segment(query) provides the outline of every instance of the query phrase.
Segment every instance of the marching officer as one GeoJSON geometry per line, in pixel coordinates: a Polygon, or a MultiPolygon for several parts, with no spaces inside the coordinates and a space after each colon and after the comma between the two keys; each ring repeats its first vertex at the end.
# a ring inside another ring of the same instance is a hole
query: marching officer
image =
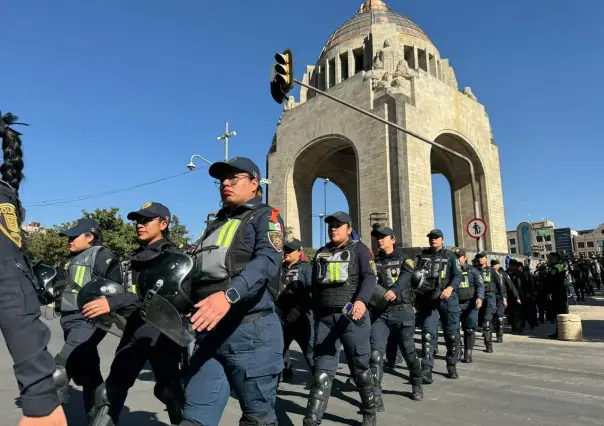
{"type": "MultiPolygon", "coordinates": [[[[556,252],[552,252],[548,256],[549,272],[547,276],[545,290],[547,299],[551,302],[551,306],[555,313],[556,314],[552,316],[556,319],[558,314],[568,314],[569,311],[568,304],[567,290],[565,282],[566,273],[566,269],[562,263],[560,255],[556,252]]],[[[551,338],[558,338],[558,333],[557,320],[556,321],[556,332],[548,336],[551,338]]]]}
{"type": "Polygon", "coordinates": [[[472,354],[476,336],[475,333],[478,323],[478,312],[482,305],[485,297],[483,279],[479,271],[466,262],[466,252],[462,249],[456,249],[455,251],[461,270],[462,276],[462,280],[457,290],[461,312],[461,322],[464,333],[464,349],[462,362],[467,363],[472,363],[472,354]]]}
{"type": "Polygon", "coordinates": [[[485,309],[483,328],[483,335],[487,354],[493,352],[492,338],[493,324],[497,312],[496,293],[498,292],[503,295],[503,304],[507,308],[507,298],[504,286],[502,284],[500,276],[496,273],[495,269],[488,264],[488,260],[485,253],[476,253],[474,260],[475,266],[479,271],[484,282],[485,296],[484,311],[485,309]]]}
{"type": "MultiPolygon", "coordinates": [[[[125,327],[106,381],[97,389],[94,416],[91,424],[95,426],[112,426],[118,423],[118,418],[126,400],[129,389],[134,385],[145,364],[149,361],[155,377],[154,395],[166,405],[171,424],[179,424],[182,419],[182,409],[184,396],[180,381],[179,365],[181,358],[181,348],[152,325],[146,324],[141,315],[141,301],[146,294],[137,294],[126,294],[123,298],[111,297],[90,302],[83,307],[84,316],[91,319],[110,312],[116,312],[127,318],[125,327]]],[[[148,202],[139,210],[128,214],[127,218],[136,222],[137,234],[141,245],[130,256],[130,266],[135,284],[140,273],[148,267],[164,251],[180,251],[168,239],[171,216],[169,209],[160,203],[148,202]]],[[[136,285],[136,289],[140,291],[140,286],[136,285]]]]}
{"type": "Polygon", "coordinates": [[[337,212],[325,218],[328,228],[330,242],[316,252],[314,265],[312,289],[312,304],[316,327],[315,348],[314,346],[315,376],[311,389],[303,422],[304,426],[316,426],[321,424],[323,415],[326,410],[334,377],[338,368],[341,340],[361,398],[361,411],[363,415],[363,426],[376,426],[376,409],[371,371],[369,365],[371,325],[367,309],[376,281],[376,267],[369,250],[364,244],[351,238],[352,230],[350,214],[343,212],[337,212]]]}
{"type": "Polygon", "coordinates": [[[412,385],[412,399],[418,401],[423,399],[421,364],[416,352],[414,339],[415,325],[415,316],[413,304],[413,297],[409,284],[414,267],[414,262],[402,253],[395,250],[396,239],[395,232],[390,228],[385,227],[372,230],[372,236],[377,239],[379,252],[375,260],[378,272],[377,281],[371,301],[371,318],[372,322],[370,363],[375,389],[376,411],[384,411],[384,405],[382,397],[382,381],[384,369],[384,357],[389,336],[392,335],[396,346],[400,348],[410,373],[410,378],[412,385]]]}
{"type": "Polygon", "coordinates": [[[19,402],[24,415],[19,424],[25,426],[67,426],[67,421],[59,400],[53,378],[55,363],[47,348],[51,333],[47,326],[40,319],[40,305],[34,286],[35,278],[25,252],[23,236],[20,226],[25,216],[25,212],[20,203],[18,192],[23,176],[23,155],[21,145],[20,133],[8,127],[18,119],[10,113],[4,116],[0,115],[0,139],[2,139],[3,160],[0,169],[0,327],[13,362],[14,374],[19,386],[20,395],[19,402]]]}
{"type": "MultiPolygon", "coordinates": [[[[506,295],[506,300],[509,304],[514,302],[519,305],[521,304],[520,296],[507,272],[502,270],[500,263],[497,259],[491,259],[491,266],[499,276],[501,283],[506,295]]],[[[496,293],[497,313],[497,321],[495,325],[495,330],[497,334],[497,343],[503,343],[503,329],[505,317],[505,309],[508,307],[503,304],[504,297],[498,292],[496,293]]]]}
{"type": "Polygon", "coordinates": [[[195,310],[190,319],[193,329],[197,331],[197,349],[191,357],[185,392],[184,420],[180,426],[203,425],[218,425],[226,400],[215,403],[215,391],[226,376],[243,412],[239,424],[244,426],[277,424],[274,409],[279,377],[283,368],[283,334],[281,322],[274,309],[274,302],[278,291],[284,244],[284,225],[278,211],[264,204],[257,196],[260,174],[258,166],[248,159],[240,157],[226,162],[216,162],[210,168],[208,173],[218,181],[223,205],[216,218],[207,228],[194,251],[196,265],[191,274],[196,299],[195,310]]]}
{"type": "Polygon", "coordinates": [[[57,368],[53,377],[58,389],[59,396],[65,403],[70,380],[83,387],[84,408],[89,419],[93,415],[95,390],[103,383],[100,367],[100,360],[97,347],[107,333],[92,322],[87,320],[81,312],[77,302],[78,292],[95,277],[104,277],[117,283],[122,283],[123,277],[120,262],[110,250],[102,246],[102,236],[99,222],[93,219],[80,218],[74,226],[61,232],[60,235],[68,238],[69,256],[60,264],[55,289],[57,296],[54,308],[60,312],[60,323],[64,333],[65,344],[55,358],[57,368]]]}
{"type": "Polygon", "coordinates": [[[301,261],[302,245],[298,239],[292,239],[285,242],[284,249],[284,259],[281,280],[283,289],[280,293],[276,302],[283,324],[285,368],[283,374],[285,378],[290,378],[294,375],[289,356],[289,347],[294,339],[299,345],[310,369],[314,376],[314,357],[313,353],[314,335],[314,323],[310,309],[311,286],[312,280],[312,268],[310,264],[301,261]]]}
{"type": "Polygon", "coordinates": [[[417,315],[422,328],[422,374],[424,383],[429,384],[433,382],[432,371],[434,364],[434,344],[437,340],[439,314],[442,323],[447,351],[446,358],[448,378],[455,379],[459,377],[456,368],[458,357],[458,350],[459,330],[461,309],[456,291],[461,281],[462,276],[457,264],[456,256],[451,252],[443,248],[444,240],[442,231],[434,228],[427,236],[429,240],[430,248],[423,250],[416,262],[416,268],[424,273],[424,279],[422,285],[416,289],[416,301],[417,315]]]}

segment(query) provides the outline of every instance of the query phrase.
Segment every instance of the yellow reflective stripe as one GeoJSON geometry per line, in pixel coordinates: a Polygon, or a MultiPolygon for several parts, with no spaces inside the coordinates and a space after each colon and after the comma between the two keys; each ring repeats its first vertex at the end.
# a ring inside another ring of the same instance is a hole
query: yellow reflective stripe
{"type": "Polygon", "coordinates": [[[443,278],[444,280],[445,276],[445,272],[443,269],[441,272],[441,278],[443,278]]]}
{"type": "Polygon", "coordinates": [[[336,278],[335,282],[339,282],[340,280],[340,269],[338,264],[334,264],[334,266],[336,278]]]}
{"type": "Polygon", "coordinates": [[[223,245],[222,244],[222,242],[232,222],[229,220],[222,228],[219,235],[216,245],[219,246],[223,245]]]}
{"type": "Polygon", "coordinates": [[[334,266],[336,266],[332,263],[329,263],[329,278],[330,282],[335,282],[335,270],[334,266]]]}
{"type": "Polygon", "coordinates": [[[237,229],[238,225],[240,222],[240,220],[233,220],[231,225],[230,226],[224,242],[223,243],[223,247],[228,248],[232,242],[235,231],[237,229]]]}
{"type": "Polygon", "coordinates": [[[75,283],[81,287],[83,284],[83,282],[85,274],[86,267],[84,266],[77,266],[75,277],[74,279],[75,283]]]}

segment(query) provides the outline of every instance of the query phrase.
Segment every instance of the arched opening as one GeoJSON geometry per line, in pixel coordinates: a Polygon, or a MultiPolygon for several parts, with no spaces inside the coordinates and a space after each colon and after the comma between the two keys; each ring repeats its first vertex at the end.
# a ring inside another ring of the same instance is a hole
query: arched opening
{"type": "Polygon", "coordinates": [[[327,186],[327,213],[331,213],[337,210],[348,210],[353,220],[353,226],[358,230],[359,218],[358,172],[358,157],[351,141],[340,135],[331,135],[311,142],[297,155],[288,177],[287,191],[294,191],[295,197],[288,197],[286,209],[287,225],[292,227],[304,245],[309,246],[320,242],[319,222],[318,215],[325,209],[324,202],[325,179],[329,179],[327,186]],[[316,231],[317,238],[313,238],[316,231]]]}
{"type": "Polygon", "coordinates": [[[328,239],[326,228],[324,220],[325,211],[328,215],[337,211],[349,211],[349,204],[343,191],[329,179],[321,178],[323,179],[316,179],[314,183],[312,192],[313,232],[313,247],[318,248],[324,245],[328,239]]]}
{"type": "MultiPolygon", "coordinates": [[[[431,171],[433,175],[441,174],[449,182],[451,205],[450,215],[453,225],[453,238],[449,239],[449,244],[472,249],[477,248],[476,241],[466,233],[466,225],[475,215],[474,196],[472,190],[471,177],[469,164],[465,160],[433,146],[431,153],[431,171]]],[[[483,195],[485,184],[484,170],[481,161],[473,147],[459,135],[447,131],[438,136],[434,141],[467,157],[472,161],[478,190],[476,195],[481,215],[484,219],[482,206],[484,202],[483,195]]],[[[438,210],[439,214],[445,215],[443,201],[439,199],[434,205],[439,206],[438,210]]],[[[440,186],[435,196],[443,197],[442,182],[437,182],[440,186]]],[[[446,223],[451,223],[441,217],[446,223]]],[[[438,221],[435,226],[440,227],[438,221]]],[[[491,247],[484,246],[487,250],[491,247]]],[[[435,219],[437,219],[435,208],[435,219]]]]}
{"type": "Polygon", "coordinates": [[[442,230],[445,238],[445,246],[457,246],[453,211],[451,186],[445,175],[438,173],[432,175],[432,193],[433,199],[434,221],[435,227],[442,230]]]}

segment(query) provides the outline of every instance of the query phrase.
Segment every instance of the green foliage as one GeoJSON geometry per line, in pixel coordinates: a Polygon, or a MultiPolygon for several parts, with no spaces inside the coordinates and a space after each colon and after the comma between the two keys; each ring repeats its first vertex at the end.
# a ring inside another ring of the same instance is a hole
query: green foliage
{"type": "Polygon", "coordinates": [[[173,243],[177,245],[183,244],[189,242],[189,236],[188,238],[189,231],[185,225],[180,223],[178,218],[175,214],[172,218],[172,222],[170,226],[170,239],[173,243]]]}
{"type": "Polygon", "coordinates": [[[119,214],[119,208],[114,207],[109,209],[97,209],[93,212],[89,212],[83,211],[83,217],[97,220],[100,224],[102,231],[102,245],[110,250],[120,259],[125,259],[133,250],[139,246],[135,225],[125,221],[119,214]]]}
{"type": "Polygon", "coordinates": [[[59,236],[59,230],[57,226],[53,229],[50,229],[43,233],[33,233],[28,236],[28,254],[31,259],[36,259],[40,260],[44,263],[53,266],[58,266],[60,260],[68,254],[66,238],[59,236]]]}

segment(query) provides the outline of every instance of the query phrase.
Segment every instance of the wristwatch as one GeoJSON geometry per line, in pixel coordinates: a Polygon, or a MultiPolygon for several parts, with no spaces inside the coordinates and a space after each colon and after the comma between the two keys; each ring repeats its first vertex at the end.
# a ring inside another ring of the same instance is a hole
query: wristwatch
{"type": "Polygon", "coordinates": [[[230,289],[226,290],[225,295],[227,300],[230,304],[234,304],[238,302],[239,301],[241,297],[237,290],[234,288],[228,288],[230,289]]]}

